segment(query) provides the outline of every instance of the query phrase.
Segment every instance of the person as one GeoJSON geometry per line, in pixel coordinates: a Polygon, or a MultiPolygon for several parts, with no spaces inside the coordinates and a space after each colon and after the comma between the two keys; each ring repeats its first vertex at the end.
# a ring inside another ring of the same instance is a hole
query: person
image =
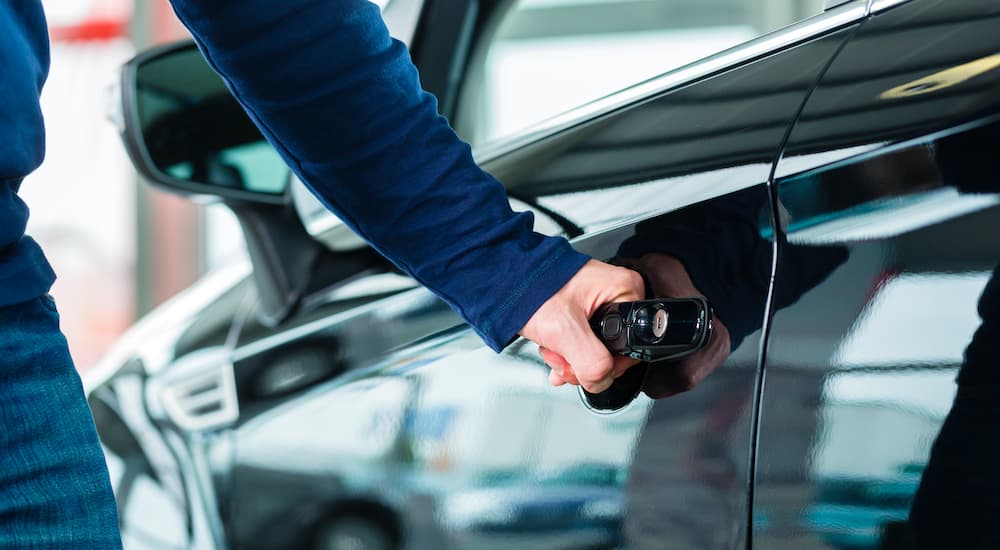
{"type": "MultiPolygon", "coordinates": [[[[553,384],[576,383],[595,393],[607,388],[633,362],[611,356],[590,331],[588,318],[602,303],[642,298],[643,282],[634,271],[595,261],[573,250],[565,240],[535,234],[530,214],[511,211],[502,185],[476,166],[469,147],[458,138],[436,108],[435,98],[423,91],[405,46],[389,37],[376,6],[364,0],[248,0],[240,2],[173,0],[174,9],[243,107],[300,178],[334,211],[378,250],[454,307],[492,349],[500,351],[519,334],[538,343],[553,384]]],[[[0,389],[0,547],[117,548],[121,543],[109,477],[79,379],[58,326],[58,314],[48,292],[55,277],[38,244],[24,233],[29,210],[18,194],[23,178],[40,165],[44,154],[44,128],[38,98],[47,74],[49,56],[47,32],[40,0],[25,0],[0,4],[0,143],[0,389]]]]}
{"type": "Polygon", "coordinates": [[[933,443],[927,463],[914,496],[908,518],[902,528],[894,532],[899,548],[930,549],[947,547],[958,548],[1000,548],[1000,533],[993,524],[998,510],[995,497],[1000,489],[1000,444],[990,435],[1000,417],[997,401],[1000,396],[1000,378],[997,374],[997,363],[1000,353],[1000,263],[994,269],[980,297],[977,309],[981,321],[963,355],[963,360],[956,379],[957,389],[949,411],[933,443]]]}

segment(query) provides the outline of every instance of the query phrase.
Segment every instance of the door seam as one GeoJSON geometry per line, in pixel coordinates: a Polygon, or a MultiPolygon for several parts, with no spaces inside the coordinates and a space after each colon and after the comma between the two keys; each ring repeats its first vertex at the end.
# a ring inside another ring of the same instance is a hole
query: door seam
{"type": "Polygon", "coordinates": [[[746,537],[745,548],[749,550],[753,549],[754,519],[754,506],[756,487],[757,459],[763,398],[766,376],[767,355],[774,312],[774,296],[777,278],[777,272],[785,234],[778,218],[780,203],[774,179],[778,165],[784,156],[792,132],[799,122],[805,107],[830,68],[846,46],[864,25],[868,18],[873,0],[868,0],[864,16],[858,21],[853,22],[854,26],[825,63],[810,88],[805,94],[783,136],[768,176],[766,183],[770,205],[770,222],[773,228],[772,260],[757,360],[757,373],[755,377],[751,422],[751,443],[748,463],[746,537]]]}

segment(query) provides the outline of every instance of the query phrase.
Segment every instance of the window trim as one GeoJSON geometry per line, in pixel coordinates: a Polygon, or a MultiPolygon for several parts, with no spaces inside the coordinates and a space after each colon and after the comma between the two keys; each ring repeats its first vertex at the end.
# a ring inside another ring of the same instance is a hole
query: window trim
{"type": "Polygon", "coordinates": [[[868,0],[855,0],[846,4],[681,67],[539,122],[511,135],[487,142],[474,148],[473,154],[478,164],[486,164],[544,138],[636,104],[658,95],[725,71],[851,25],[865,18],[868,13],[868,0]]]}

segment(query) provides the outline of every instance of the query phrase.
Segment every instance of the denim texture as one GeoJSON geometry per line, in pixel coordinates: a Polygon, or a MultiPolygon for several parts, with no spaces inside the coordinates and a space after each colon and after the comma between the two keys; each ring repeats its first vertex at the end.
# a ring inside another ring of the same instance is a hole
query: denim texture
{"type": "Polygon", "coordinates": [[[43,296],[27,302],[0,308],[0,462],[0,548],[105,549],[121,548],[116,506],[105,461],[79,376],[74,367],[65,339],[59,329],[59,317],[51,297],[43,296]]]}

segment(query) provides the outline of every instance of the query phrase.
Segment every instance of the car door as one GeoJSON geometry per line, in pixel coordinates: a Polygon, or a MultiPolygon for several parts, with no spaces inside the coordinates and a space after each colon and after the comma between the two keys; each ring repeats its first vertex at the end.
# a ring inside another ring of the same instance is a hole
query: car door
{"type": "MultiPolygon", "coordinates": [[[[687,278],[716,305],[719,352],[696,365],[700,374],[714,370],[694,389],[667,364],[647,367],[646,391],[665,400],[640,396],[617,414],[601,415],[585,407],[575,388],[547,386],[547,371],[534,346],[520,340],[499,356],[491,352],[426,290],[397,287],[383,295],[370,294],[354,309],[339,301],[364,288],[363,279],[292,325],[264,331],[245,330],[234,352],[237,372],[249,382],[239,390],[243,413],[232,431],[232,473],[227,515],[233,545],[246,548],[267,547],[278,541],[299,547],[518,548],[587,547],[745,547],[747,540],[761,340],[773,263],[769,178],[784,137],[821,71],[864,15],[865,2],[854,2],[611,95],[576,110],[544,120],[526,116],[520,123],[475,134],[476,125],[460,113],[483,115],[482,91],[494,85],[465,78],[456,108],[456,126],[472,132],[481,164],[505,183],[511,197],[546,217],[581,250],[596,257],[643,264],[656,292],[666,293],[687,278]],[[336,376],[319,376],[310,384],[280,384],[301,379],[306,360],[321,369],[336,364],[336,376]],[[252,371],[292,375],[249,376],[252,371]],[[462,111],[467,100],[481,108],[462,111]]],[[[490,40],[521,40],[526,32],[487,18],[476,23],[469,72],[490,58],[490,40]]]]}
{"type": "Polygon", "coordinates": [[[996,268],[1000,255],[1000,184],[995,169],[1000,87],[998,26],[1000,7],[989,1],[940,2],[916,0],[896,7],[875,1],[874,11],[828,68],[795,126],[777,168],[777,188],[782,220],[772,328],[767,350],[754,501],[754,544],[770,548],[984,548],[998,545],[995,523],[996,439],[987,433],[996,422],[996,334],[996,268]]]}

